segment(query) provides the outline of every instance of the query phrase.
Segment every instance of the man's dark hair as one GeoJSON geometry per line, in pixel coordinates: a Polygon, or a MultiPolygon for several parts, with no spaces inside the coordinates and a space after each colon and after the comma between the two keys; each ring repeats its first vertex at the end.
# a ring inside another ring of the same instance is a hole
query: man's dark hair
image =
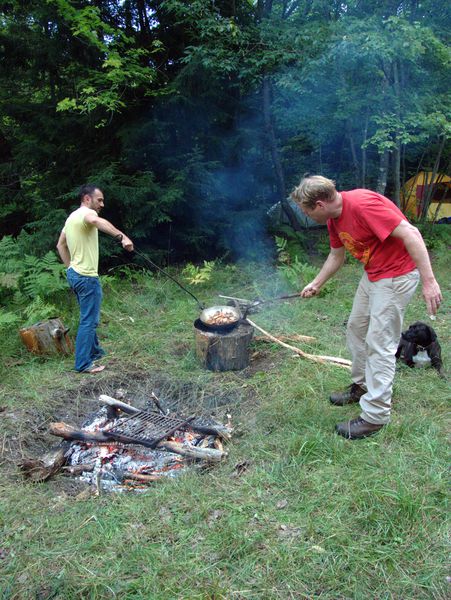
{"type": "Polygon", "coordinates": [[[83,185],[79,190],[78,197],[80,202],[82,202],[84,196],[87,195],[92,195],[96,189],[100,190],[99,186],[98,186],[94,184],[88,184],[90,183],[83,185]]]}

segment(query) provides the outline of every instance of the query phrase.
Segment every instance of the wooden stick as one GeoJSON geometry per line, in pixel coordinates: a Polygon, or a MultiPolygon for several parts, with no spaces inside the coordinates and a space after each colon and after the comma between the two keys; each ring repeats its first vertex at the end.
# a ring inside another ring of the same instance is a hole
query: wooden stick
{"type": "Polygon", "coordinates": [[[320,355],[315,355],[304,352],[298,348],[285,343],[273,336],[269,333],[257,325],[249,319],[246,321],[252,326],[270,339],[274,342],[279,344],[284,347],[289,349],[304,358],[317,362],[321,363],[330,362],[339,366],[343,368],[350,369],[351,367],[351,361],[337,357],[320,355]]]}
{"type": "Polygon", "coordinates": [[[166,415],[168,414],[168,411],[165,410],[162,405],[161,402],[154,392],[151,392],[150,397],[160,412],[161,414],[166,415]]]}
{"type": "Polygon", "coordinates": [[[114,398],[103,394],[99,396],[99,402],[106,405],[112,406],[112,407],[121,409],[124,412],[128,414],[136,414],[142,411],[132,406],[114,398]]]}
{"type": "MultiPolygon", "coordinates": [[[[317,341],[315,337],[298,334],[290,335],[285,335],[281,334],[281,335],[276,336],[278,340],[283,341],[293,341],[310,342],[317,341]]],[[[261,341],[266,342],[271,341],[267,337],[263,336],[254,336],[253,341],[261,341]]]]}

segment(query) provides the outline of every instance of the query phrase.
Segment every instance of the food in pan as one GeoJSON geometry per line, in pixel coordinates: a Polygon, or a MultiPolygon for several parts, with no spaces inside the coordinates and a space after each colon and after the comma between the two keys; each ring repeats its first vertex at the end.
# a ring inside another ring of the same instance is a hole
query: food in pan
{"type": "Polygon", "coordinates": [[[222,325],[231,324],[237,321],[237,316],[233,312],[225,310],[217,310],[205,319],[205,323],[209,325],[222,325]]]}

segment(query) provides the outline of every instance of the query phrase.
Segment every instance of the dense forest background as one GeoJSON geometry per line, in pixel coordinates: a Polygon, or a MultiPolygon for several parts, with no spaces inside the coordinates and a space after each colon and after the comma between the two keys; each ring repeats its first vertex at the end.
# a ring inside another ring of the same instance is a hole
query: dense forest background
{"type": "Polygon", "coordinates": [[[0,236],[13,236],[22,253],[42,256],[53,248],[66,215],[77,204],[76,190],[83,182],[94,182],[104,189],[107,203],[104,215],[126,231],[140,246],[165,262],[223,256],[259,256],[267,211],[275,202],[283,202],[304,173],[321,173],[336,180],[341,188],[369,186],[399,201],[402,184],[420,169],[449,170],[450,53],[447,38],[451,14],[448,3],[429,0],[191,0],[3,0],[0,11],[0,236]]]}

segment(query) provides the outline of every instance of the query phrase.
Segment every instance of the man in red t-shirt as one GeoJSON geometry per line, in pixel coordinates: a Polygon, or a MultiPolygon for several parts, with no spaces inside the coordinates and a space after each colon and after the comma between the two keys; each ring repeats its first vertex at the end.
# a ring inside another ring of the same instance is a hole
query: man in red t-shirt
{"type": "Polygon", "coordinates": [[[352,356],[351,385],[346,391],[332,394],[329,399],[336,406],[359,402],[362,410],[358,418],[338,424],[335,430],[348,439],[358,439],[374,434],[389,422],[392,390],[395,371],[395,355],[401,334],[404,311],[415,291],[421,276],[423,295],[429,315],[435,315],[442,300],[441,292],[432,270],[427,250],[420,232],[407,221],[403,213],[386,197],[366,189],[337,192],[334,181],[320,176],[311,176],[303,179],[291,196],[307,216],[328,227],[331,250],[318,275],[299,294],[305,298],[317,295],[324,283],[338,271],[345,261],[345,248],[364,265],[364,273],[358,287],[347,327],[347,344],[352,356]]]}

